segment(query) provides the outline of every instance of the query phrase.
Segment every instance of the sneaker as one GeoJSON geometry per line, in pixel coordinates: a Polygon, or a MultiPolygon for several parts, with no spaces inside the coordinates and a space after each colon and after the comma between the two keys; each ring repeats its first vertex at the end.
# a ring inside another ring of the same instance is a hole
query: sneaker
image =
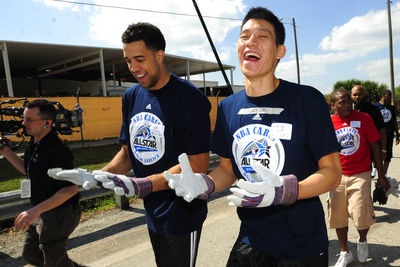
{"type": "Polygon", "coordinates": [[[341,251],[339,255],[339,258],[335,265],[335,267],[345,267],[350,264],[353,260],[353,256],[351,252],[352,251],[344,252],[346,251],[341,251]]]}
{"type": "Polygon", "coordinates": [[[376,175],[377,169],[376,168],[372,168],[371,175],[373,179],[376,175]]]}
{"type": "Polygon", "coordinates": [[[366,262],[366,261],[368,257],[368,246],[367,241],[361,242],[360,242],[358,238],[357,243],[357,256],[359,261],[362,262],[366,262]]]}

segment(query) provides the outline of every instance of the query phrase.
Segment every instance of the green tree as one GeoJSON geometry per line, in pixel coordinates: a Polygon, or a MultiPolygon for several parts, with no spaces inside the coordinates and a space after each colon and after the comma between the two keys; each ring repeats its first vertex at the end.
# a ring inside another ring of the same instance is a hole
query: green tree
{"type": "Polygon", "coordinates": [[[399,86],[395,88],[395,98],[396,102],[399,102],[400,98],[400,86],[399,86]]]}
{"type": "Polygon", "coordinates": [[[386,89],[388,89],[387,85],[382,83],[380,84],[376,82],[368,80],[362,81],[363,80],[353,79],[349,79],[351,80],[337,81],[334,85],[334,90],[342,87],[346,89],[347,89],[350,93],[352,88],[356,85],[361,84],[365,89],[371,102],[374,103],[379,101],[381,97],[381,92],[386,89]]]}

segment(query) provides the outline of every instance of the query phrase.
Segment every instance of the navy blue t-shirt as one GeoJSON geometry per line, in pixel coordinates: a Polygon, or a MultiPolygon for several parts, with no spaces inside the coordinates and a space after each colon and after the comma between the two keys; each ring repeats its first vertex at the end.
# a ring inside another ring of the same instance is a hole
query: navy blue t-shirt
{"type": "MultiPolygon", "coordinates": [[[[250,159],[254,158],[260,161],[264,166],[278,175],[285,175],[294,174],[301,181],[318,170],[318,162],[322,156],[340,150],[330,117],[327,104],[322,94],[314,88],[291,83],[280,79],[280,84],[273,93],[258,97],[249,97],[244,90],[225,99],[219,104],[216,124],[212,144],[212,151],[223,157],[230,159],[236,176],[240,179],[254,180],[252,176],[254,172],[250,165],[250,159]]],[[[328,241],[323,208],[318,196],[310,199],[296,201],[293,205],[285,206],[274,206],[263,208],[238,208],[237,210],[241,223],[239,238],[254,248],[271,256],[293,260],[303,259],[318,255],[328,249],[328,241]]]]}
{"type": "MultiPolygon", "coordinates": [[[[210,121],[209,114],[211,107],[210,103],[204,94],[189,82],[171,74],[170,79],[164,87],[158,90],[149,90],[138,85],[128,89],[122,99],[123,121],[119,140],[123,144],[128,146],[130,160],[136,177],[144,177],[167,170],[178,163],[178,156],[184,152],[189,155],[193,155],[209,152],[210,140],[210,121]]],[[[187,203],[182,197],[178,197],[173,190],[164,190],[162,191],[154,192],[144,198],[144,203],[148,226],[152,231],[164,235],[179,235],[199,229],[206,217],[207,211],[206,200],[194,199],[191,203],[187,203]]]]}
{"type": "Polygon", "coordinates": [[[394,106],[390,104],[386,105],[382,105],[382,104],[378,102],[374,104],[380,111],[382,115],[384,123],[385,123],[385,128],[387,135],[392,136],[394,136],[394,130],[395,132],[394,123],[397,123],[395,113],[395,108],[394,106]]]}

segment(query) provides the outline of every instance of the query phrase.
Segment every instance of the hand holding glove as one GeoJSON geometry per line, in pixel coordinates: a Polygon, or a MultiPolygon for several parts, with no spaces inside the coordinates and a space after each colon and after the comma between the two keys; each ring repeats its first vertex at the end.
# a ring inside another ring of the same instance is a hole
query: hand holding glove
{"type": "Polygon", "coordinates": [[[278,176],[266,168],[257,161],[252,160],[251,165],[257,176],[256,182],[250,182],[242,179],[238,181],[237,186],[230,189],[234,196],[228,196],[229,204],[240,207],[267,207],[273,205],[288,205],[292,204],[297,200],[298,192],[298,182],[297,177],[293,175],[283,176],[278,176]]]}
{"type": "Polygon", "coordinates": [[[64,180],[83,187],[84,189],[88,190],[96,186],[97,186],[97,182],[95,179],[93,172],[89,171],[85,169],[75,169],[65,170],[61,168],[53,168],[48,170],[48,175],[53,178],[59,180],[64,180]]]}
{"type": "Polygon", "coordinates": [[[186,154],[182,153],[178,158],[179,163],[182,171],[180,174],[171,174],[165,170],[164,176],[167,181],[170,188],[175,190],[176,195],[184,198],[187,202],[191,202],[194,198],[207,199],[209,195],[214,191],[215,187],[214,183],[207,174],[197,173],[193,173],[189,160],[186,154]]]}

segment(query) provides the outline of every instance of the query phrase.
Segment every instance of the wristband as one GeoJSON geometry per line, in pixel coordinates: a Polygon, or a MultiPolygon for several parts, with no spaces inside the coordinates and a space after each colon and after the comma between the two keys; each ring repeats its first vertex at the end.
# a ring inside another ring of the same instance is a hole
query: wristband
{"type": "Polygon", "coordinates": [[[382,152],[387,153],[387,150],[382,149],[382,152]]]}
{"type": "Polygon", "coordinates": [[[283,186],[279,187],[275,187],[275,196],[272,205],[279,205],[277,204],[285,205],[290,205],[294,203],[297,200],[299,188],[297,177],[294,175],[289,175],[285,176],[281,176],[281,178],[283,182],[283,186]]]}

